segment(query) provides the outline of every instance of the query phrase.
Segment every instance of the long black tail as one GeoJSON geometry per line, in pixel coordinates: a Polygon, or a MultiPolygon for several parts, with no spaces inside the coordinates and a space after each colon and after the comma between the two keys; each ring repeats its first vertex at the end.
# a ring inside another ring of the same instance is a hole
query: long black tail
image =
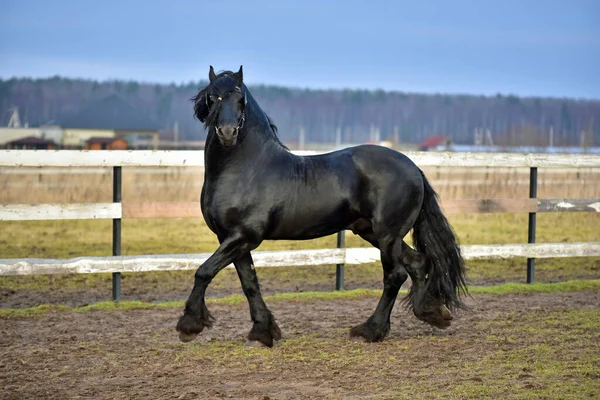
{"type": "Polygon", "coordinates": [[[448,308],[465,308],[464,303],[460,300],[461,294],[468,294],[465,274],[464,263],[457,238],[453,230],[440,208],[438,201],[438,196],[425,177],[422,171],[424,186],[424,198],[421,211],[413,228],[413,242],[416,250],[426,255],[428,277],[426,283],[427,292],[443,301],[448,308]]]}

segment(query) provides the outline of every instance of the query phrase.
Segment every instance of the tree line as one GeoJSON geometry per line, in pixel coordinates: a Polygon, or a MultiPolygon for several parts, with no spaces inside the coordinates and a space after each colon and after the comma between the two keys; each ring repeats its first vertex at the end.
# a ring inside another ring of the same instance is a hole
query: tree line
{"type": "MultiPolygon", "coordinates": [[[[473,144],[475,130],[489,131],[496,145],[549,145],[549,131],[553,131],[553,145],[600,145],[600,100],[536,97],[521,97],[510,95],[483,96],[460,94],[424,94],[377,90],[316,90],[263,85],[255,85],[248,87],[261,106],[274,119],[283,142],[292,143],[299,141],[357,143],[378,140],[387,140],[403,143],[417,143],[429,136],[447,136],[456,144],[473,144]]],[[[167,135],[177,127],[181,140],[201,140],[206,136],[202,124],[193,118],[190,98],[208,82],[202,81],[180,84],[155,84],[130,81],[97,81],[53,77],[44,79],[15,78],[0,81],[0,116],[3,126],[9,120],[11,107],[18,107],[22,121],[32,126],[50,124],[62,115],[77,112],[83,106],[113,94],[118,94],[164,130],[167,135]]]]}

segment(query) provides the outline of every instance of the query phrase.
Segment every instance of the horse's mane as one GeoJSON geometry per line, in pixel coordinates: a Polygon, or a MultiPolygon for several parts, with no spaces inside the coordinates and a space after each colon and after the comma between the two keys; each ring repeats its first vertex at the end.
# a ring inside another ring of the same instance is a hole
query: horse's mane
{"type": "MultiPolygon", "coordinates": [[[[224,81],[222,78],[227,78],[234,79],[234,72],[230,71],[220,71],[216,76],[216,78],[214,82],[207,85],[189,100],[194,103],[194,117],[204,123],[205,129],[208,129],[216,124],[220,109],[220,104],[208,110],[206,99],[207,94],[215,88],[217,92],[221,92],[220,87],[224,81]]],[[[278,129],[271,117],[256,104],[257,107],[266,117],[276,142],[289,151],[289,148],[282,143],[278,135],[278,129]]],[[[248,97],[252,98],[247,87],[244,84],[244,89],[248,97]]]]}
{"type": "Polygon", "coordinates": [[[281,141],[278,134],[278,129],[276,125],[274,123],[272,119],[269,115],[265,113],[265,115],[267,118],[271,129],[274,135],[275,140],[284,148],[289,151],[289,148],[281,142],[281,141]]]}

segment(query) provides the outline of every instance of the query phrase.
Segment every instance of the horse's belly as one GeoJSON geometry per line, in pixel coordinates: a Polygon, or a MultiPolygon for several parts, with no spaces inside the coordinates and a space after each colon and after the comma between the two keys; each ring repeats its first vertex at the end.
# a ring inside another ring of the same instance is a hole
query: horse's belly
{"type": "Polygon", "coordinates": [[[317,238],[333,234],[345,229],[353,222],[360,217],[357,212],[353,211],[347,202],[341,202],[335,206],[319,204],[316,200],[304,206],[286,210],[279,210],[271,222],[269,231],[267,235],[266,239],[300,240],[317,238]]]}

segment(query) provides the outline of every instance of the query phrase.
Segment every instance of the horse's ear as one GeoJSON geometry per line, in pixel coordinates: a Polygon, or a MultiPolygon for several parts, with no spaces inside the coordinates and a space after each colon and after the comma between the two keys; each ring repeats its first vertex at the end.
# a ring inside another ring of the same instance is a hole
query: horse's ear
{"type": "Polygon", "coordinates": [[[217,78],[216,73],[215,75],[214,69],[212,65],[210,65],[209,73],[209,77],[210,83],[213,83],[217,78]]]}
{"type": "Polygon", "coordinates": [[[235,76],[236,81],[236,85],[241,89],[243,84],[243,67],[241,64],[238,72],[234,74],[235,76]]]}

